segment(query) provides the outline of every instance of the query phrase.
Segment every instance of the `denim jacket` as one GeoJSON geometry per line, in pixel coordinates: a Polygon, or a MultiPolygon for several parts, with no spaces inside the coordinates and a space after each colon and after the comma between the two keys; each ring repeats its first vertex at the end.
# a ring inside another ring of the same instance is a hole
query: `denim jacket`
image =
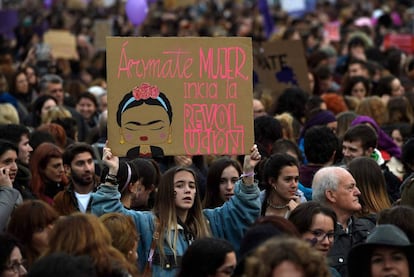
{"type": "MultiPolygon", "coordinates": [[[[234,196],[222,206],[214,209],[204,209],[203,213],[210,226],[211,232],[213,236],[225,239],[232,243],[237,252],[241,240],[246,230],[260,215],[260,208],[259,189],[256,182],[254,185],[246,186],[240,179],[236,184],[234,191],[234,196]]],[[[145,268],[151,246],[154,229],[155,215],[149,211],[135,211],[125,209],[120,201],[120,194],[116,186],[101,185],[92,197],[92,212],[98,216],[110,212],[120,212],[131,216],[135,223],[137,230],[140,235],[140,240],[138,244],[139,267],[141,271],[145,268]]],[[[163,266],[153,263],[152,268],[152,272],[153,276],[163,276],[170,277],[177,275],[179,264],[175,266],[168,263],[163,266]]],[[[178,228],[178,239],[176,249],[176,253],[178,257],[182,256],[188,247],[188,242],[185,238],[184,233],[182,228],[178,228]]],[[[164,250],[167,256],[173,253],[165,241],[164,250]]],[[[155,250],[155,256],[159,252],[155,250]]]]}

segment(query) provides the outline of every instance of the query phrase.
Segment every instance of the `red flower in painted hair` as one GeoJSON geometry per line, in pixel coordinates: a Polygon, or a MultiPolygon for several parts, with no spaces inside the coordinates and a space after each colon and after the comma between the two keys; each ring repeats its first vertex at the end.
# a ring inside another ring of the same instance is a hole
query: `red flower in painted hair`
{"type": "Polygon", "coordinates": [[[148,83],[143,83],[139,86],[135,87],[132,91],[133,96],[137,101],[142,99],[145,100],[149,98],[151,98],[156,99],[159,95],[160,92],[158,87],[155,85],[153,86],[148,83]]]}

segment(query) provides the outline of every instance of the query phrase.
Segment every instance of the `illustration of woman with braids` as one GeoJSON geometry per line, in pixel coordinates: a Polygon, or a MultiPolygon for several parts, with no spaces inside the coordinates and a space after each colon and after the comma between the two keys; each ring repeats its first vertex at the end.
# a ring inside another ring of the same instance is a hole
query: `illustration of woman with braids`
{"type": "Polygon", "coordinates": [[[139,157],[144,158],[160,158],[164,156],[164,152],[162,148],[154,145],[158,145],[166,143],[171,143],[171,126],[173,113],[171,105],[168,99],[164,93],[160,92],[158,86],[145,83],[140,84],[142,85],[137,86],[125,95],[119,104],[117,112],[117,123],[120,128],[120,144],[130,144],[136,146],[128,150],[127,157],[131,159],[139,157]]]}

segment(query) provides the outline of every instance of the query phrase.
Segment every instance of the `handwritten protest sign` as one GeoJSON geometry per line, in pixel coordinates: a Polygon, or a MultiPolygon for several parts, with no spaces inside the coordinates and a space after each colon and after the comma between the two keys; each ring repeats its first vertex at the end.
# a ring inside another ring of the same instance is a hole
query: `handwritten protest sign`
{"type": "Polygon", "coordinates": [[[166,155],[240,154],[248,153],[253,143],[252,82],[252,50],[250,38],[201,38],[107,37],[108,101],[108,132],[109,144],[113,152],[119,156],[138,157],[155,157],[166,155]]]}
{"type": "Polygon", "coordinates": [[[76,48],[76,40],[75,36],[68,31],[64,30],[50,30],[44,34],[44,42],[50,46],[53,57],[56,58],[71,59],[78,60],[79,58],[76,48]]]}
{"type": "Polygon", "coordinates": [[[280,95],[286,88],[293,87],[299,87],[306,91],[309,91],[308,71],[303,46],[301,41],[291,40],[279,40],[255,45],[253,54],[254,58],[254,72],[256,81],[264,88],[271,90],[274,96],[280,95]]]}
{"type": "Polygon", "coordinates": [[[94,36],[94,44],[95,48],[100,49],[106,49],[106,37],[111,35],[112,33],[111,29],[112,27],[111,21],[106,19],[95,19],[94,22],[93,26],[94,36]]]}

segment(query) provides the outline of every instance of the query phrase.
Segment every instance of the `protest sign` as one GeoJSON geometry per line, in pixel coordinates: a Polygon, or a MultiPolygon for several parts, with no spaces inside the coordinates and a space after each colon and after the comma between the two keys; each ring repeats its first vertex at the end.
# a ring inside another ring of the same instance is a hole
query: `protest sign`
{"type": "Polygon", "coordinates": [[[112,25],[111,20],[107,19],[95,19],[93,25],[94,39],[93,43],[96,49],[106,49],[106,37],[112,35],[112,25]]]}
{"type": "Polygon", "coordinates": [[[76,47],[76,40],[75,36],[68,31],[64,30],[48,30],[44,35],[44,41],[51,49],[52,54],[54,58],[73,59],[78,61],[79,58],[76,47]]]}
{"type": "Polygon", "coordinates": [[[184,37],[180,38],[166,37],[161,38],[149,37],[107,37],[108,124],[108,132],[109,144],[115,155],[133,157],[156,157],[166,155],[244,154],[248,153],[254,141],[252,102],[252,47],[250,38],[208,38],[184,37]]]}
{"type": "Polygon", "coordinates": [[[303,46],[301,40],[277,40],[260,44],[255,44],[253,53],[254,59],[254,73],[256,82],[262,86],[262,87],[272,91],[273,96],[279,96],[286,88],[293,87],[299,87],[305,91],[310,91],[309,85],[308,72],[303,46]]]}
{"type": "Polygon", "coordinates": [[[408,54],[410,54],[414,53],[414,36],[410,34],[386,34],[384,38],[383,45],[385,49],[391,48],[394,47],[398,48],[408,54]]]}

